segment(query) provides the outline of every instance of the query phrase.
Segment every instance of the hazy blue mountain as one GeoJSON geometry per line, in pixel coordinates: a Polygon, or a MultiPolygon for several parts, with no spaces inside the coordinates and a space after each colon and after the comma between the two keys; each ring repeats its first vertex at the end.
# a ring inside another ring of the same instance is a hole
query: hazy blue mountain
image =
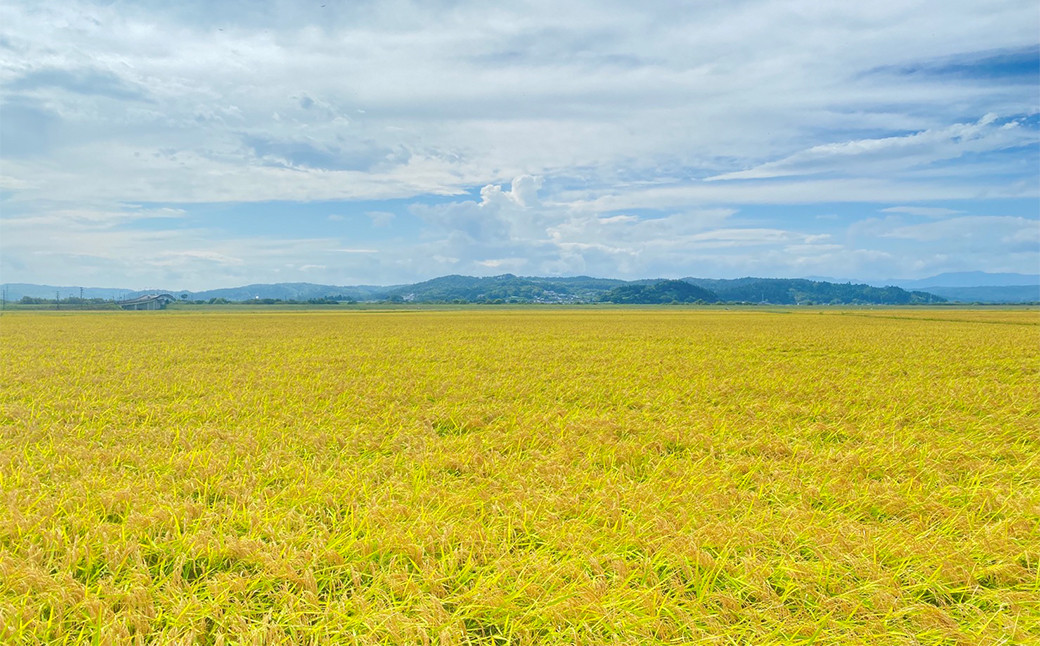
{"type": "Polygon", "coordinates": [[[1031,303],[1040,302],[1040,284],[1032,285],[1010,285],[951,287],[938,286],[923,288],[928,292],[945,298],[950,301],[966,303],[983,303],[1002,304],[1031,303]]]}
{"type": "Polygon", "coordinates": [[[87,299],[99,298],[109,300],[131,298],[149,292],[128,289],[67,286],[59,286],[17,283],[5,283],[0,288],[6,292],[6,300],[11,301],[18,301],[24,297],[54,299],[57,293],[59,298],[80,297],[82,288],[82,296],[87,299]]]}
{"type": "Polygon", "coordinates": [[[957,272],[945,273],[921,279],[891,279],[885,284],[898,286],[907,289],[926,289],[930,287],[980,287],[1003,286],[1028,286],[1040,284],[1040,274],[1001,273],[975,272],[957,272]]]}
{"type": "MultiPolygon", "coordinates": [[[[957,302],[1002,303],[1023,303],[1040,301],[1040,274],[1004,273],[992,273],[976,271],[944,273],[920,279],[892,279],[884,282],[884,284],[931,293],[957,302]]],[[[881,284],[874,281],[874,285],[881,284]]]]}
{"type": "MultiPolygon", "coordinates": [[[[225,299],[231,301],[245,301],[259,299],[297,300],[304,301],[314,298],[325,298],[333,296],[341,296],[345,299],[363,300],[384,298],[390,288],[371,286],[338,286],[303,283],[282,283],[278,284],[258,284],[239,287],[199,291],[167,289],[161,288],[138,290],[114,288],[82,288],[82,296],[87,299],[98,298],[109,300],[121,300],[153,293],[168,293],[182,300],[196,300],[225,299]]],[[[2,285],[8,301],[17,301],[24,297],[54,299],[56,294],[62,299],[80,296],[80,288],[16,283],[2,285]]]]}
{"type": "Polygon", "coordinates": [[[188,300],[225,299],[231,301],[243,301],[267,299],[306,301],[312,299],[343,297],[339,300],[363,300],[384,298],[389,288],[370,286],[338,286],[307,283],[279,283],[277,284],[256,284],[232,288],[208,290],[197,292],[176,292],[175,295],[188,294],[188,300]]]}

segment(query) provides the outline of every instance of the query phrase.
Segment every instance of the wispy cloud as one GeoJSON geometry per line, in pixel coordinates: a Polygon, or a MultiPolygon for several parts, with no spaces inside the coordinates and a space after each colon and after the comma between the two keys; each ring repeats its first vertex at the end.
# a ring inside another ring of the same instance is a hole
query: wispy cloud
{"type": "Polygon", "coordinates": [[[953,228],[926,240],[930,260],[916,262],[910,236],[917,216],[945,220],[985,213],[1034,221],[1040,189],[1036,181],[1040,124],[1035,65],[1040,18],[1030,0],[986,4],[965,0],[831,5],[763,0],[676,9],[673,2],[520,4],[387,2],[383,3],[112,3],[84,0],[44,4],[15,0],[0,7],[3,166],[0,184],[3,278],[28,281],[87,275],[118,285],[145,266],[149,282],[258,280],[296,277],[333,282],[399,282],[443,273],[505,270],[635,276],[662,273],[796,272],[889,274],[894,264],[914,273],[936,268],[1036,267],[1028,235],[968,219],[989,251],[958,255],[953,228]],[[842,225],[881,212],[885,236],[842,225]]]}
{"type": "Polygon", "coordinates": [[[959,210],[940,207],[914,206],[897,206],[881,209],[880,212],[887,213],[894,213],[928,217],[940,217],[959,214],[964,212],[959,210]]]}
{"type": "Polygon", "coordinates": [[[1040,228],[1037,221],[1019,217],[983,216],[963,216],[932,222],[896,227],[880,235],[887,237],[900,238],[924,242],[947,241],[956,241],[958,246],[968,245],[973,246],[990,245],[998,248],[1012,240],[1031,243],[1035,245],[1040,244],[1040,228]],[[991,234],[984,236],[977,235],[985,228],[991,234]],[[998,232],[997,236],[991,235],[994,231],[998,232]]]}
{"type": "Polygon", "coordinates": [[[907,135],[833,143],[818,145],[776,161],[768,162],[747,170],[727,173],[707,178],[713,180],[761,179],[826,173],[840,175],[854,173],[887,174],[908,168],[924,166],[940,161],[957,158],[970,153],[978,153],[1037,144],[1037,133],[1023,128],[1015,120],[999,122],[996,114],[989,113],[974,123],[962,123],[935,130],[927,130],[907,135]]]}
{"type": "Polygon", "coordinates": [[[388,211],[369,211],[364,214],[371,220],[372,225],[378,227],[385,227],[390,225],[396,218],[396,214],[388,211]]]}
{"type": "Polygon", "coordinates": [[[80,69],[41,68],[26,73],[6,84],[7,90],[22,93],[30,93],[42,90],[54,89],[81,95],[105,97],[118,100],[128,99],[133,100],[148,100],[148,92],[110,71],[89,68],[80,69]]]}

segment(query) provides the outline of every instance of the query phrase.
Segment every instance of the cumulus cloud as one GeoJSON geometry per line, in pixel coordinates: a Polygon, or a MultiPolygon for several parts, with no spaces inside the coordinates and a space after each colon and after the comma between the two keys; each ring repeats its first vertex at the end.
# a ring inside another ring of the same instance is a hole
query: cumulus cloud
{"type": "Polygon", "coordinates": [[[535,177],[528,175],[523,175],[513,179],[511,184],[510,197],[519,205],[523,207],[533,207],[538,205],[538,191],[542,187],[543,181],[541,177],[535,177]]]}
{"type": "MultiPolygon", "coordinates": [[[[92,245],[110,243],[133,258],[157,258],[172,245],[185,261],[212,268],[218,256],[243,259],[208,274],[214,280],[280,278],[307,265],[325,265],[323,279],[374,282],[425,278],[444,270],[473,272],[521,266],[531,272],[639,275],[677,267],[785,269],[784,249],[828,259],[859,258],[863,268],[910,237],[872,236],[885,249],[833,248],[840,240],[791,220],[783,205],[866,203],[887,215],[942,218],[980,212],[977,200],[1036,201],[1036,76],[993,72],[1035,50],[1039,19],[1032,2],[879,2],[847,6],[755,0],[677,11],[670,2],[495,5],[464,0],[447,11],[439,3],[216,3],[109,3],[84,0],[45,4],[15,0],[0,7],[0,75],[4,165],[1,180],[4,276],[27,280],[63,268],[72,276],[108,264],[112,283],[127,269],[92,245]],[[319,216],[328,229],[288,216],[281,238],[259,236],[250,228],[251,205],[297,205],[330,201],[341,220],[319,216]],[[52,228],[63,226],[80,237],[47,242],[52,228]],[[753,219],[736,216],[755,205],[777,209],[753,219]],[[379,243],[351,235],[362,230],[381,235],[379,243]],[[331,251],[356,245],[366,254],[331,251]]],[[[170,264],[166,276],[194,280],[190,267],[170,264]]],[[[1015,229],[1005,238],[1022,249],[1027,235],[1015,229]]]]}
{"type": "MultiPolygon", "coordinates": [[[[886,5],[867,11],[851,6],[838,11],[806,6],[794,13],[779,3],[757,1],[733,10],[709,9],[677,13],[665,3],[615,6],[608,12],[583,3],[549,9],[536,5],[491,11],[479,3],[458,3],[449,18],[430,7],[410,3],[392,10],[336,5],[315,13],[312,7],[270,3],[221,11],[194,5],[118,7],[89,2],[64,3],[34,10],[15,2],[6,8],[4,36],[19,56],[7,59],[5,92],[11,101],[32,98],[46,102],[58,167],[74,170],[58,177],[50,166],[15,165],[20,179],[40,178],[42,192],[51,192],[60,181],[69,196],[111,198],[201,201],[382,198],[456,193],[524,172],[544,176],[578,168],[587,179],[611,183],[619,168],[651,176],[663,163],[709,168],[721,157],[736,165],[770,152],[782,153],[812,132],[839,134],[853,127],[915,130],[920,136],[881,137],[815,145],[744,173],[778,177],[819,161],[861,156],[869,149],[957,135],[958,122],[940,125],[950,105],[981,116],[998,103],[1005,115],[1033,101],[1027,87],[1016,95],[1003,83],[931,84],[927,117],[922,117],[922,79],[877,81],[856,72],[968,50],[1035,44],[1035,16],[1027,2],[982,9],[969,2],[909,8],[886,5]],[[161,163],[151,155],[160,148],[180,149],[179,163],[161,163]],[[85,94],[113,101],[84,112],[79,106],[85,94]],[[930,38],[907,38],[918,20],[928,21],[930,38]],[[162,109],[133,105],[138,96],[151,96],[162,109]],[[290,166],[287,172],[261,168],[273,162],[290,166]],[[88,150],[66,145],[81,138],[88,150]],[[782,34],[799,33],[797,43],[782,34]]],[[[512,193],[524,201],[533,187],[516,186],[512,193]]]]}
{"type": "Polygon", "coordinates": [[[513,179],[508,190],[497,184],[488,184],[480,189],[480,201],[466,200],[437,205],[413,205],[412,212],[422,218],[437,231],[449,233],[449,238],[463,244],[480,245],[493,250],[521,242],[536,242],[546,237],[545,226],[560,214],[550,209],[535,208],[539,205],[538,190],[541,184],[541,179],[524,174],[513,179]]]}
{"type": "Polygon", "coordinates": [[[542,178],[528,175],[522,175],[513,179],[509,190],[504,190],[496,184],[490,184],[483,187],[480,192],[481,198],[481,207],[495,207],[506,205],[527,208],[538,206],[538,191],[542,185],[542,178]]]}

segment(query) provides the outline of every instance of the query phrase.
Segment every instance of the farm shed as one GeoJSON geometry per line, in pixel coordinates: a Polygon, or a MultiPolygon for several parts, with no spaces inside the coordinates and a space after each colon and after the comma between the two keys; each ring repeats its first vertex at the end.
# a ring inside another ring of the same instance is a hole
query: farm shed
{"type": "Polygon", "coordinates": [[[170,294],[150,294],[119,302],[120,307],[125,310],[156,310],[165,309],[167,305],[175,300],[170,294]]]}

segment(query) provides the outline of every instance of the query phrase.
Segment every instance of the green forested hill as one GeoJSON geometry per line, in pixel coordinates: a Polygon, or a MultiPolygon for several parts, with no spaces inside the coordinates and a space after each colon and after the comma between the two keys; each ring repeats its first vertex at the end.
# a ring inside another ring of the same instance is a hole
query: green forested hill
{"type": "Polygon", "coordinates": [[[631,283],[615,287],[600,297],[600,301],[622,304],[657,304],[680,303],[713,303],[719,300],[713,292],[685,281],[677,280],[664,280],[650,284],[631,283]]]}
{"type": "Polygon", "coordinates": [[[490,277],[473,277],[457,275],[446,276],[415,284],[395,288],[388,293],[390,298],[413,302],[532,303],[571,303],[594,302],[605,292],[617,286],[627,284],[621,280],[576,277],[554,278],[520,277],[510,274],[490,277]]]}
{"type": "Polygon", "coordinates": [[[746,278],[726,280],[686,278],[685,281],[714,292],[721,301],[778,304],[890,304],[895,305],[941,303],[947,299],[925,292],[907,291],[898,287],[874,287],[864,284],[834,283],[801,279],[776,279],[746,278]]]}
{"type": "MultiPolygon", "coordinates": [[[[586,277],[522,277],[510,274],[487,277],[449,275],[418,283],[385,287],[371,286],[339,286],[302,283],[258,284],[199,292],[176,290],[150,290],[139,292],[108,290],[102,298],[113,298],[108,292],[119,294],[120,298],[158,291],[169,292],[185,302],[231,302],[263,304],[275,302],[332,303],[344,301],[438,303],[547,303],[570,304],[605,302],[625,304],[710,303],[718,302],[789,305],[800,304],[882,304],[899,305],[941,303],[946,299],[931,293],[904,290],[898,287],[873,287],[869,285],[795,279],[740,278],[731,280],[687,278],[680,280],[650,279],[629,281],[586,277]]],[[[5,301],[18,302],[24,297],[51,302],[56,294],[64,301],[79,289],[5,284],[5,301]]],[[[86,289],[83,294],[89,298],[104,290],[86,289]]]]}

